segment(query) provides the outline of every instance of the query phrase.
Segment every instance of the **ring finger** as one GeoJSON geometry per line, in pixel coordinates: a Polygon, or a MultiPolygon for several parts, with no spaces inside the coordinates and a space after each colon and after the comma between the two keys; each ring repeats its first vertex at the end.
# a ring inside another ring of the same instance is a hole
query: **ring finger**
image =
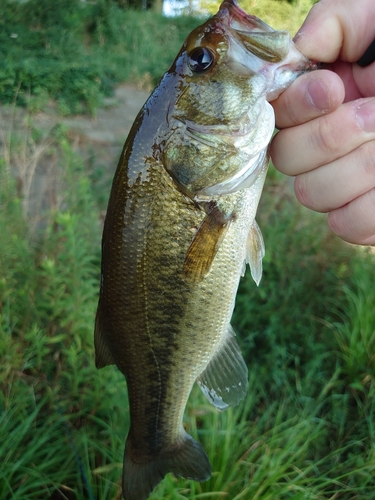
{"type": "Polygon", "coordinates": [[[343,206],[375,187],[375,141],[369,141],[345,156],[326,165],[297,176],[295,180],[295,190],[297,198],[304,206],[319,212],[328,212],[343,206]]]}

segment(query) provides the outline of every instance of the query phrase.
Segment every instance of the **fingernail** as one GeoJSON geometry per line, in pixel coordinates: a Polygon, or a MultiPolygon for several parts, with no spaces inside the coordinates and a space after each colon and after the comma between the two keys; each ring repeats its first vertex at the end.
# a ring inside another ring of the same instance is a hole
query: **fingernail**
{"type": "Polygon", "coordinates": [[[330,107],[330,103],[326,86],[322,82],[320,79],[315,79],[310,81],[307,88],[307,98],[310,103],[317,109],[321,111],[327,111],[330,107]]]}
{"type": "Polygon", "coordinates": [[[366,102],[357,108],[356,112],[356,116],[357,122],[362,129],[366,132],[375,132],[375,101],[371,100],[366,102]]]}

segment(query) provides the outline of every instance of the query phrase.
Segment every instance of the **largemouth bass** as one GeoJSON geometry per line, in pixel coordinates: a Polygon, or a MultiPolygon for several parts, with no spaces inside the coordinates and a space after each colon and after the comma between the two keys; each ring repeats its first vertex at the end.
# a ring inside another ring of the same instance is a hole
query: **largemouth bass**
{"type": "Polygon", "coordinates": [[[102,256],[102,277],[95,333],[96,363],[98,369],[114,362],[126,377],[130,407],[131,424],[125,447],[123,475],[123,495],[126,500],[145,500],[167,472],[204,482],[211,476],[210,463],[201,445],[185,432],[182,422],[184,410],[193,385],[196,380],[209,401],[221,410],[242,400],[246,393],[248,382],[247,368],[230,325],[238,283],[248,261],[256,283],[261,279],[264,244],[255,217],[269,161],[268,147],[274,128],[274,113],[269,103],[300,74],[313,68],[313,64],[296,50],[287,32],[275,31],[256,17],[248,15],[232,0],[222,3],[219,12],[189,35],[177,57],[139,113],[125,144],[114,179],[103,233],[102,256]]]}

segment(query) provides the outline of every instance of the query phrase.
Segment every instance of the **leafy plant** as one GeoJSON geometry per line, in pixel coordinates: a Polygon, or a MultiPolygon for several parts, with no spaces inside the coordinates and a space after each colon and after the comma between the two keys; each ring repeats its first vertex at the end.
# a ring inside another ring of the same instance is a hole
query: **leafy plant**
{"type": "MultiPolygon", "coordinates": [[[[257,288],[248,275],[241,282],[233,322],[249,368],[250,389],[244,403],[220,414],[210,406],[196,386],[193,390],[183,419],[187,430],[204,445],[213,467],[212,479],[201,484],[167,475],[151,496],[152,500],[213,499],[256,500],[358,499],[375,500],[375,419],[373,286],[374,253],[343,244],[327,230],[324,217],[304,210],[294,200],[289,182],[271,170],[258,215],[266,244],[263,280],[257,288]]],[[[0,199],[0,498],[25,499],[120,499],[123,449],[130,422],[125,379],[114,366],[97,371],[94,362],[93,328],[100,276],[100,253],[101,213],[109,185],[106,172],[92,172],[73,149],[66,130],[59,126],[47,136],[35,129],[28,118],[20,135],[13,130],[12,121],[18,120],[17,107],[6,109],[1,130],[0,199]],[[55,200],[50,211],[37,221],[30,220],[28,188],[46,158],[51,166],[49,188],[55,200]]],[[[96,2],[96,22],[84,32],[96,46],[96,62],[114,75],[123,57],[128,69],[156,22],[167,40],[166,26],[187,26],[192,20],[168,21],[138,15],[147,28],[142,34],[130,32],[126,44],[122,17],[96,2]],[[119,47],[109,57],[108,48],[119,47]]],[[[36,11],[32,21],[36,28],[34,55],[47,31],[53,12],[36,11]]],[[[68,10],[62,23],[80,32],[85,4],[79,12],[68,10]]],[[[23,8],[7,13],[13,2],[2,2],[6,16],[22,24],[23,8]]],[[[25,98],[26,88],[0,77],[1,89],[19,88],[25,98]]],[[[53,49],[58,69],[59,50],[75,48],[67,33],[66,46],[53,49]]],[[[145,75],[147,60],[139,56],[141,70],[133,70],[132,75],[145,75]]],[[[155,62],[151,74],[153,79],[164,63],[155,62]]],[[[124,13],[135,25],[137,14],[128,11],[124,13]]],[[[81,74],[79,69],[71,74],[76,84],[81,74]]],[[[51,86],[45,86],[43,96],[52,95],[51,86]]],[[[72,109],[71,97],[66,98],[67,111],[72,109]]]]}
{"type": "Polygon", "coordinates": [[[122,9],[114,2],[100,1],[88,3],[77,0],[59,0],[52,5],[48,0],[31,0],[17,4],[17,10],[11,0],[1,0],[3,8],[0,24],[0,103],[10,103],[14,101],[35,111],[42,109],[48,98],[56,99],[59,113],[64,114],[89,112],[95,114],[104,97],[111,94],[114,84],[125,80],[144,81],[149,85],[155,84],[173,60],[184,38],[200,21],[193,18],[168,19],[151,12],[140,13],[122,9]]]}

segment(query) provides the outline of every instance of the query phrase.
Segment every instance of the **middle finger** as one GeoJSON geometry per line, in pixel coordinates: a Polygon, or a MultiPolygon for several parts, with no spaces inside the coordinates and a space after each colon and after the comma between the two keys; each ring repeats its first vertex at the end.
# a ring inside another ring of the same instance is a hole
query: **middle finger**
{"type": "Polygon", "coordinates": [[[343,104],[333,112],[310,121],[301,125],[282,130],[276,134],[271,144],[271,157],[276,168],[287,175],[297,175],[327,164],[351,152],[365,142],[375,139],[375,98],[370,99],[361,99],[343,104]]]}

